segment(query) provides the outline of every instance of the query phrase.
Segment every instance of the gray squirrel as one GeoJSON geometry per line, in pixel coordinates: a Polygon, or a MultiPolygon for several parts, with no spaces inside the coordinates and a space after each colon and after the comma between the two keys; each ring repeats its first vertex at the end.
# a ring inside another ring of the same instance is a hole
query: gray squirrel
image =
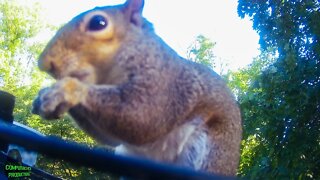
{"type": "Polygon", "coordinates": [[[239,108],[230,91],[221,77],[212,70],[202,65],[186,60],[180,56],[155,34],[152,24],[142,16],[142,12],[144,4],[144,0],[128,0],[123,4],[114,6],[98,7],[80,14],[62,27],[48,44],[40,56],[39,61],[39,68],[49,74],[57,80],[55,84],[41,91],[35,100],[33,112],[46,119],[57,119],[68,112],[80,128],[99,142],[110,145],[116,146],[116,153],[142,157],[161,162],[169,163],[192,168],[196,170],[209,172],[224,175],[235,175],[238,166],[240,154],[240,144],[242,136],[242,122],[239,108]]]}

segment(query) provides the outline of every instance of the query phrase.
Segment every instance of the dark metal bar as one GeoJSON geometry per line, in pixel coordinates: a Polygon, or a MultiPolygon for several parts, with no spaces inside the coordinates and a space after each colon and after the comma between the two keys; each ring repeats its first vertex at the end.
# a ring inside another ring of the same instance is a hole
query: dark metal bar
{"type": "MultiPolygon", "coordinates": [[[[3,121],[7,123],[13,123],[13,112],[15,104],[15,96],[7,92],[0,90],[0,121],[3,121]]],[[[0,141],[0,151],[2,151],[7,152],[8,148],[8,144],[5,143],[0,141]]]]}
{"type": "Polygon", "coordinates": [[[4,120],[2,121],[11,122],[12,124],[13,118],[13,111],[15,104],[15,96],[7,92],[3,91],[0,90],[0,119],[4,120]]]}
{"type": "Polygon", "coordinates": [[[33,150],[45,154],[54,158],[63,159],[79,165],[88,166],[100,171],[112,173],[112,174],[141,179],[181,179],[185,180],[204,179],[233,179],[235,178],[213,175],[171,165],[157,163],[148,160],[121,156],[98,149],[93,149],[71,142],[64,141],[58,138],[54,137],[41,136],[32,132],[26,130],[20,127],[4,123],[0,123],[0,140],[19,145],[31,150],[33,150]]]}

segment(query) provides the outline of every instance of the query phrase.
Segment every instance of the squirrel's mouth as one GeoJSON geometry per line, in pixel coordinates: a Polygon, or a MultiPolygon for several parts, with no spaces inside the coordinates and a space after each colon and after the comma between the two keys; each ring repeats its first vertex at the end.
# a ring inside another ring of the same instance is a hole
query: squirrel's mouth
{"type": "Polygon", "coordinates": [[[73,72],[70,74],[70,78],[71,77],[78,79],[79,81],[83,81],[84,82],[87,78],[89,75],[87,72],[73,72]]]}

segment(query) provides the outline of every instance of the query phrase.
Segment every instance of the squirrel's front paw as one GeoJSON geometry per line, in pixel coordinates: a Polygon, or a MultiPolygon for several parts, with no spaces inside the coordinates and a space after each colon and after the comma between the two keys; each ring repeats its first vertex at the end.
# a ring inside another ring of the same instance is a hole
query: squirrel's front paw
{"type": "Polygon", "coordinates": [[[38,97],[34,100],[33,104],[33,108],[32,113],[37,114],[46,119],[58,119],[71,108],[76,105],[84,101],[84,100],[87,95],[87,86],[82,83],[76,79],[72,78],[66,78],[59,81],[51,87],[44,89],[40,91],[38,97]]]}

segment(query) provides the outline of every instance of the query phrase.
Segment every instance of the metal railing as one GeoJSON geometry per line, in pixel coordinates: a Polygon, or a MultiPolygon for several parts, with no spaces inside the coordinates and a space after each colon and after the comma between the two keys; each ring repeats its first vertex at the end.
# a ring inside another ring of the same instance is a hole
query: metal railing
{"type": "Polygon", "coordinates": [[[56,137],[46,136],[42,136],[17,126],[5,123],[0,123],[0,142],[15,144],[25,147],[25,148],[45,154],[54,158],[62,159],[77,164],[93,168],[97,170],[110,173],[114,175],[118,175],[132,178],[143,179],[168,179],[199,180],[229,179],[233,179],[235,178],[214,175],[202,172],[194,171],[194,170],[166,164],[158,163],[148,160],[138,158],[128,157],[113,154],[113,153],[104,151],[100,149],[91,149],[83,145],[78,144],[74,142],[70,142],[62,140],[56,137]]]}

